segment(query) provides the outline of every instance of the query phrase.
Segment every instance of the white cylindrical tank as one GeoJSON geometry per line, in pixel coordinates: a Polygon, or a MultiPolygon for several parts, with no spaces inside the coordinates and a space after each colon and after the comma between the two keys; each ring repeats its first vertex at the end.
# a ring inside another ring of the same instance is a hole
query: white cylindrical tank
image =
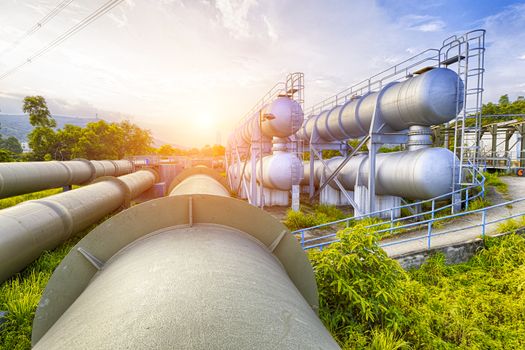
{"type": "MultiPolygon", "coordinates": [[[[391,129],[400,131],[414,125],[427,126],[441,124],[454,119],[463,107],[464,85],[459,76],[452,70],[445,68],[436,68],[427,72],[408,79],[402,82],[397,82],[387,87],[378,103],[379,112],[383,120],[391,129]]],[[[361,137],[367,134],[369,130],[377,97],[379,92],[374,92],[363,97],[350,100],[344,104],[322,112],[318,115],[312,116],[305,122],[303,128],[298,132],[298,136],[304,140],[309,141],[315,128],[321,139],[327,142],[361,137]]]]}
{"type": "MultiPolygon", "coordinates": [[[[263,174],[262,181],[264,187],[266,188],[283,191],[288,191],[292,189],[292,185],[298,185],[303,176],[303,165],[301,161],[294,153],[277,151],[270,155],[263,158],[263,174]]],[[[256,166],[257,182],[261,183],[260,161],[258,161],[256,166]]],[[[251,170],[249,165],[245,169],[246,178],[251,180],[251,170]]]]}
{"type": "MultiPolygon", "coordinates": [[[[452,191],[454,159],[459,163],[459,161],[452,152],[444,148],[426,148],[417,150],[377,154],[376,163],[376,194],[397,196],[409,199],[425,200],[440,196],[452,191]]],[[[353,191],[355,186],[358,172],[362,184],[366,185],[368,181],[369,167],[367,153],[354,155],[340,172],[337,178],[346,190],[353,191]]],[[[344,157],[334,157],[326,161],[330,171],[320,165],[320,161],[316,161],[316,169],[321,168],[325,179],[342,163],[344,157]]],[[[315,181],[317,186],[321,175],[316,171],[315,181]]],[[[302,184],[308,184],[309,178],[305,175],[302,184]]],[[[335,189],[339,189],[335,183],[331,181],[330,186],[335,189]]],[[[310,167],[305,163],[305,169],[310,167]]]]}
{"type": "Polygon", "coordinates": [[[240,143],[240,142],[248,144],[252,143],[252,133],[259,128],[260,117],[263,136],[269,139],[273,137],[287,137],[297,132],[302,125],[304,114],[300,105],[294,100],[285,96],[281,96],[265,106],[259,111],[258,111],[237,128],[234,133],[230,138],[230,143],[233,145],[240,143]]]}

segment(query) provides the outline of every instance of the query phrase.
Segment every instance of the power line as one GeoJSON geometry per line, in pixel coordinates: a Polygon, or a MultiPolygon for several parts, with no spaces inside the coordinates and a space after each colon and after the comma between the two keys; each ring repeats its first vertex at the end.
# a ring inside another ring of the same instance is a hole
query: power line
{"type": "Polygon", "coordinates": [[[110,0],[81,21],[69,29],[61,35],[26,59],[25,61],[0,75],[0,81],[18,70],[25,65],[30,63],[44,54],[53,48],[59,45],[66,40],[112,9],[124,0],[110,0]]]}
{"type": "Polygon", "coordinates": [[[43,26],[57,15],[70,4],[75,0],[63,0],[45,16],[38,21],[34,26],[27,31],[7,48],[0,52],[0,57],[7,53],[15,48],[28,37],[30,36],[43,27],[43,26]]]}

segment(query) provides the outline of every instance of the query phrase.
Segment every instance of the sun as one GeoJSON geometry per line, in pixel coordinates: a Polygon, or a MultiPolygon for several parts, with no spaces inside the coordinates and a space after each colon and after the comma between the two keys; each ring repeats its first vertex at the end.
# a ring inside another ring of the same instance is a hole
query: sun
{"type": "Polygon", "coordinates": [[[201,113],[203,114],[198,114],[194,120],[195,127],[196,126],[200,128],[210,129],[214,127],[215,125],[215,118],[209,113],[201,113]]]}

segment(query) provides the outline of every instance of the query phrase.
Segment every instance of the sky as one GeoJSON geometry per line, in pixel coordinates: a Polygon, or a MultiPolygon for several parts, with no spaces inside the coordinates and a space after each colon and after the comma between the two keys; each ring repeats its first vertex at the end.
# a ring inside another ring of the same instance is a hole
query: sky
{"type": "MultiPolygon", "coordinates": [[[[28,95],[45,96],[52,114],[85,117],[97,117],[115,121],[128,119],[152,131],[155,137],[170,143],[199,147],[225,140],[238,120],[276,83],[283,80],[289,72],[305,72],[305,106],[312,105],[363,79],[428,48],[439,48],[443,40],[452,35],[479,28],[487,29],[486,67],[484,102],[497,101],[500,95],[508,93],[512,99],[525,94],[525,2],[500,0],[376,0],[127,0],[63,43],[0,82],[0,113],[21,114],[22,98],[28,95]]],[[[108,0],[75,0],[66,9],[13,49],[12,44],[58,4],[60,0],[1,0],[0,5],[0,74],[19,64],[108,0]]]]}

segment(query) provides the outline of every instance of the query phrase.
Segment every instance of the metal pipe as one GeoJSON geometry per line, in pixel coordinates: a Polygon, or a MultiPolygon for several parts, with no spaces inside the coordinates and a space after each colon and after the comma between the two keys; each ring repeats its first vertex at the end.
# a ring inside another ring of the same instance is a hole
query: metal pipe
{"type": "Polygon", "coordinates": [[[170,196],[137,205],[112,217],[81,240],[56,269],[45,290],[35,316],[32,338],[34,349],[151,349],[324,349],[340,349],[316,315],[318,304],[316,284],[312,268],[299,243],[280,222],[267,213],[242,201],[225,196],[226,188],[219,189],[219,178],[201,169],[175,180],[171,187],[170,196]],[[214,195],[197,193],[203,188],[214,195]]]}
{"type": "MultiPolygon", "coordinates": [[[[455,155],[449,150],[442,148],[424,148],[413,151],[407,151],[387,153],[378,153],[376,161],[376,194],[397,196],[410,199],[430,199],[451,192],[453,171],[455,155]]],[[[358,174],[363,183],[368,182],[368,156],[365,152],[352,157],[336,177],[347,191],[354,191],[358,174]]],[[[343,157],[335,157],[327,160],[329,169],[324,169],[324,177],[328,178],[331,172],[335,170],[344,159],[343,157]]],[[[314,178],[317,186],[320,180],[323,168],[316,162],[314,178]]],[[[331,181],[330,186],[335,189],[340,189],[331,181]]],[[[307,177],[305,176],[303,184],[307,183],[307,177]]]]}
{"type": "Polygon", "coordinates": [[[111,160],[93,161],[89,161],[82,159],[67,161],[27,162],[0,163],[0,198],[8,197],[21,194],[29,193],[46,189],[72,185],[80,185],[88,183],[101,176],[119,176],[132,172],[132,165],[131,161],[125,160],[109,161],[111,160]]]}
{"type": "MultiPolygon", "coordinates": [[[[445,68],[436,68],[401,82],[396,82],[385,88],[384,92],[378,102],[379,114],[383,122],[394,131],[401,131],[413,125],[428,126],[441,124],[452,120],[463,107],[463,94],[464,86],[460,77],[452,70],[445,68]]],[[[319,115],[311,116],[304,124],[298,135],[303,140],[310,141],[315,129],[321,141],[328,142],[353,138],[359,138],[369,133],[377,96],[382,91],[370,93],[362,97],[352,99],[342,105],[337,106],[329,110],[322,111],[319,115]]]]}
{"type": "MultiPolygon", "coordinates": [[[[256,179],[258,183],[263,183],[266,188],[284,191],[288,191],[292,189],[292,185],[298,185],[294,181],[303,177],[303,166],[300,159],[293,153],[281,151],[276,151],[271,155],[264,157],[262,161],[264,165],[262,175],[259,166],[257,166],[256,179]]],[[[247,175],[251,180],[252,171],[247,168],[247,175]]],[[[260,160],[256,163],[260,165],[260,160]]]]}
{"type": "Polygon", "coordinates": [[[41,255],[43,251],[53,249],[73,235],[95,223],[106,215],[124,206],[129,205],[130,199],[134,198],[154,184],[157,176],[153,170],[143,170],[116,178],[112,177],[103,177],[96,183],[74,190],[37,200],[27,201],[15,206],[0,211],[0,283],[13,274],[21,270],[41,255]]]}

